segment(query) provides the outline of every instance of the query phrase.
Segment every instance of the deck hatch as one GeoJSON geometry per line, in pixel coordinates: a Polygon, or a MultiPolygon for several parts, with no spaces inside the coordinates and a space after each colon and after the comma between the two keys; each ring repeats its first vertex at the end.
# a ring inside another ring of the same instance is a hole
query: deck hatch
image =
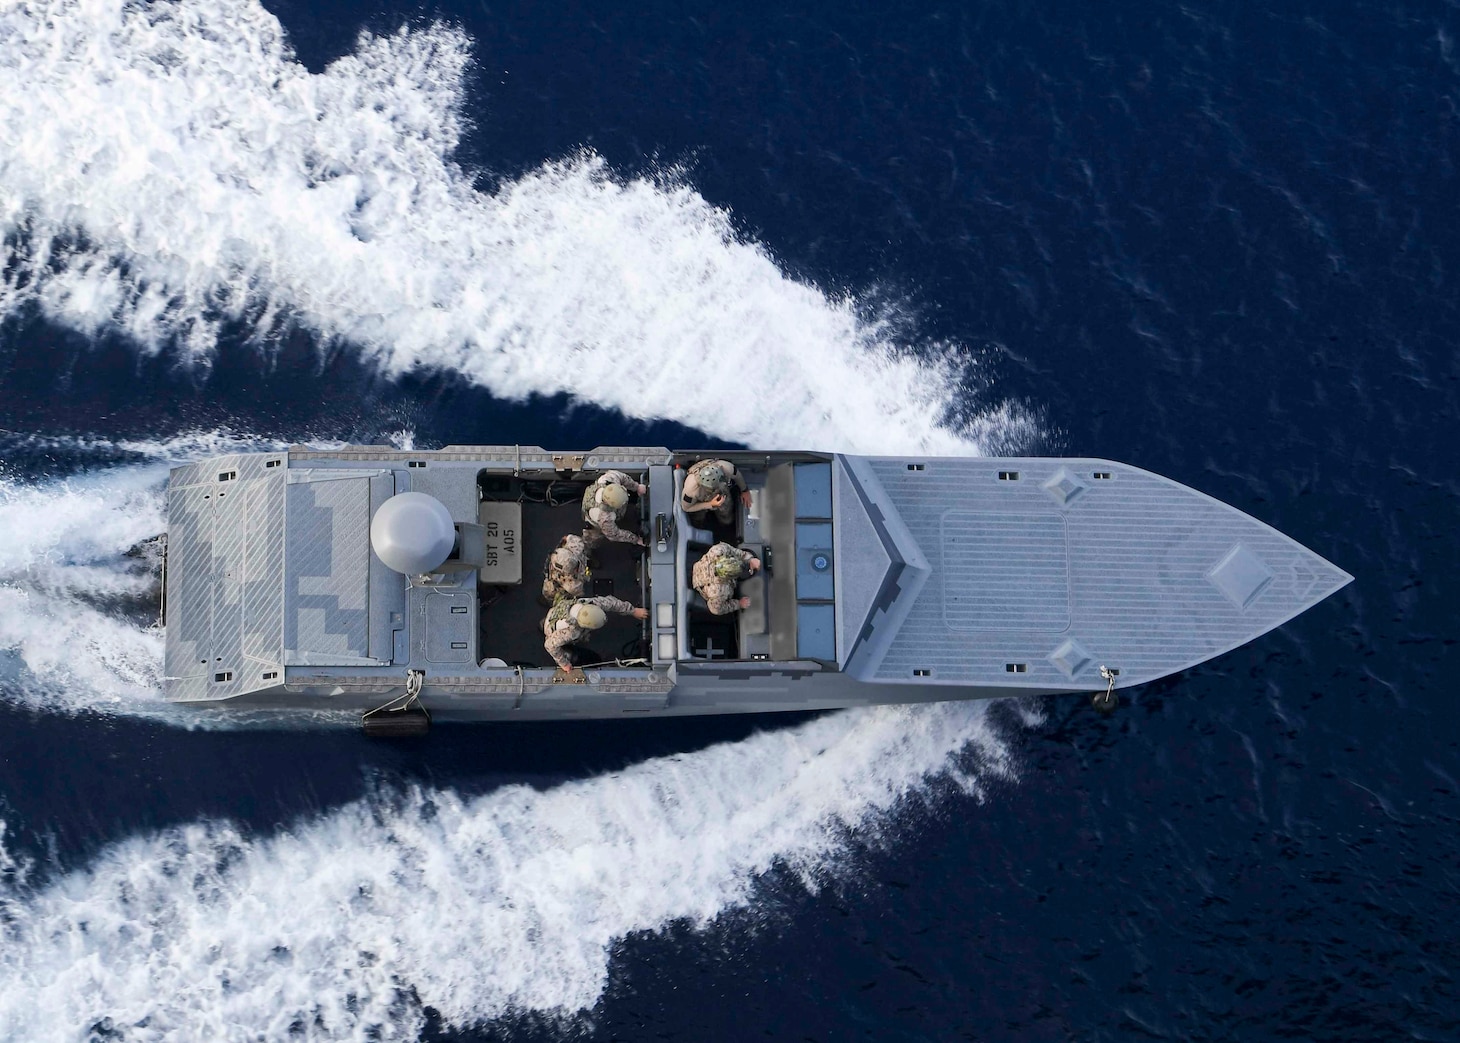
{"type": "Polygon", "coordinates": [[[809,523],[798,521],[796,525],[796,560],[797,600],[832,600],[834,593],[833,570],[832,527],[830,523],[813,522],[809,523]]]}
{"type": "Polygon", "coordinates": [[[466,663],[471,661],[470,639],[474,625],[471,611],[473,595],[465,592],[434,591],[425,596],[426,660],[431,663],[466,663]]]}
{"type": "Polygon", "coordinates": [[[819,518],[832,518],[831,489],[831,466],[827,463],[805,463],[794,465],[794,480],[795,512],[798,519],[819,518]]]}
{"type": "Polygon", "coordinates": [[[797,606],[797,639],[798,655],[804,658],[828,660],[834,660],[836,652],[835,641],[835,610],[833,604],[824,604],[801,602],[797,606]]]}
{"type": "Polygon", "coordinates": [[[831,464],[827,463],[799,463],[793,465],[795,520],[794,530],[795,544],[796,654],[800,658],[836,660],[835,562],[832,518],[833,505],[831,464]]]}

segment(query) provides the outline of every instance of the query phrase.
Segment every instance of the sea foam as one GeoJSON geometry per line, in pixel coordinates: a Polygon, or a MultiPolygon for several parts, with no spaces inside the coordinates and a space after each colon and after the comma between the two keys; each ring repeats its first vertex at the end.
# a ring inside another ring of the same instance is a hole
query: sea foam
{"type": "MultiPolygon", "coordinates": [[[[357,351],[391,375],[425,366],[457,372],[505,397],[561,392],[639,417],[672,419],[747,444],[856,451],[965,453],[1006,448],[1033,431],[1021,413],[995,404],[947,427],[953,383],[968,386],[965,365],[950,347],[905,342],[874,301],[829,296],[791,277],[671,169],[649,178],[621,177],[586,151],[484,189],[455,162],[470,41],[444,25],[360,38],[354,51],[314,75],[292,58],[277,21],[254,0],[34,0],[0,7],[0,316],[30,309],[85,333],[121,331],[149,351],[170,346],[205,365],[225,327],[246,329],[262,343],[292,325],[357,351]]],[[[775,866],[814,888],[937,774],[971,788],[1010,772],[1008,751],[979,704],[853,711],[541,792],[517,786],[472,799],[438,789],[379,795],[260,836],[214,820],[129,839],[39,883],[13,869],[0,874],[0,1037],[11,1039],[413,1039],[429,1005],[452,1027],[528,1012],[569,1016],[599,1002],[619,940],[678,921],[703,926],[750,902],[775,866]]],[[[0,581],[0,643],[73,706],[156,696],[159,638],[94,606],[98,590],[127,594],[126,542],[161,521],[161,463],[146,460],[71,479],[0,485],[0,534],[19,534],[0,581]],[[51,634],[68,630],[86,653],[64,657],[51,634]]]]}
{"type": "Polygon", "coordinates": [[[561,158],[484,191],[453,159],[461,133],[470,41],[454,27],[434,25],[360,37],[354,50],[315,75],[294,59],[278,22],[255,0],[34,0],[0,8],[0,226],[6,250],[0,314],[33,305],[52,320],[88,333],[119,329],[152,351],[171,344],[198,361],[209,358],[225,324],[239,324],[263,341],[291,324],[358,351],[391,375],[425,367],[457,372],[505,397],[562,393],[634,416],[679,421],[722,438],[764,446],[895,453],[997,450],[1029,433],[1029,420],[1007,405],[958,410],[957,431],[944,427],[955,382],[966,394],[969,363],[951,346],[908,343],[886,317],[897,309],[851,296],[830,297],[782,272],[763,246],[741,235],[672,168],[651,177],[620,177],[589,150],[561,158]]]}
{"type": "Polygon", "coordinates": [[[97,1025],[126,1040],[412,1039],[424,1026],[423,1006],[435,1009],[448,1026],[463,1027],[519,1013],[569,1017],[598,1003],[618,939],[675,922],[703,927],[752,901],[765,873],[777,868],[781,886],[817,888],[844,866],[848,850],[878,845],[887,819],[937,773],[974,792],[1012,772],[1008,751],[982,704],[950,704],[914,709],[885,708],[848,712],[541,792],[518,785],[468,800],[448,791],[421,791],[357,802],[259,838],[224,822],[203,822],[113,844],[87,867],[31,889],[19,884],[0,889],[0,1032],[31,1043],[82,1038],[97,1025]]]}
{"type": "Polygon", "coordinates": [[[284,448],[283,442],[225,431],[201,431],[156,440],[4,435],[0,444],[7,457],[32,459],[47,453],[70,458],[83,470],[38,481],[0,472],[0,690],[8,701],[53,712],[107,711],[158,717],[192,727],[224,724],[224,719],[184,713],[162,701],[163,639],[154,613],[159,578],[156,563],[134,549],[166,530],[165,482],[170,465],[223,453],[284,448]],[[107,460],[108,466],[86,466],[88,460],[107,460]]]}
{"type": "Polygon", "coordinates": [[[167,469],[154,464],[105,471],[34,485],[0,477],[0,684],[8,698],[38,708],[69,711],[157,703],[163,670],[161,633],[107,609],[108,604],[144,596],[157,578],[125,552],[166,529],[162,489],[167,469]]]}

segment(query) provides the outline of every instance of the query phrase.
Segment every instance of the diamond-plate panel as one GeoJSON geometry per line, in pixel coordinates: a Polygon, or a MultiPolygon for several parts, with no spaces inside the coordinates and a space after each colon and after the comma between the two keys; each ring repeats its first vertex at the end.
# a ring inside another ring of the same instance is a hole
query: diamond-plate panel
{"type": "Polygon", "coordinates": [[[264,457],[250,454],[215,458],[172,470],[169,486],[169,537],[167,563],[166,695],[177,702],[223,700],[269,685],[262,676],[269,664],[278,664],[281,645],[280,626],[259,622],[271,615],[277,620],[283,594],[278,567],[282,554],[282,507],[273,508],[271,521],[261,528],[257,523],[257,504],[271,500],[282,505],[283,469],[267,469],[264,457]],[[264,584],[256,584],[254,571],[262,565],[266,570],[264,584]]]}
{"type": "Polygon", "coordinates": [[[242,483],[234,479],[226,482],[217,482],[203,496],[211,502],[214,521],[213,555],[211,565],[213,600],[211,685],[229,685],[242,677],[242,589],[243,583],[246,499],[242,483]],[[221,672],[226,681],[219,681],[217,677],[221,672]]]}
{"type": "Polygon", "coordinates": [[[170,682],[202,678],[206,675],[212,647],[212,594],[213,520],[211,499],[204,499],[206,490],[199,487],[170,488],[169,499],[169,541],[167,567],[166,646],[166,671],[170,682]]]}
{"type": "Polygon", "coordinates": [[[273,666],[279,664],[283,642],[283,607],[282,598],[284,558],[283,549],[285,484],[278,480],[250,483],[247,487],[246,556],[244,581],[243,650],[245,656],[273,666]]]}

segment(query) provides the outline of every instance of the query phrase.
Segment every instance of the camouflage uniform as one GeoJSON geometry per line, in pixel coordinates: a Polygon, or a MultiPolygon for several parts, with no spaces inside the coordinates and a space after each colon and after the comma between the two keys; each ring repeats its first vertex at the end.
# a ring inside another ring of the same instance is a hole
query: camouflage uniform
{"type": "Polygon", "coordinates": [[[610,470],[605,472],[585,490],[582,502],[582,516],[585,523],[584,538],[591,542],[596,541],[599,535],[615,542],[629,543],[642,547],[645,541],[637,534],[620,529],[618,524],[623,517],[627,507],[615,511],[600,503],[598,496],[601,490],[609,484],[619,484],[632,493],[640,487],[634,479],[620,471],[610,470]]]}
{"type": "Polygon", "coordinates": [[[727,526],[734,523],[737,497],[748,489],[744,479],[729,461],[712,459],[698,461],[687,469],[681,507],[688,513],[711,510],[708,503],[718,495],[724,495],[726,501],[719,507],[713,509],[719,522],[727,526]]]}
{"type": "Polygon", "coordinates": [[[574,599],[562,598],[555,603],[544,621],[545,649],[561,669],[568,671],[573,667],[566,646],[578,643],[594,632],[575,623],[570,616],[570,611],[576,603],[595,605],[606,613],[631,615],[636,607],[628,602],[612,596],[599,596],[574,599]]]}
{"type": "Polygon", "coordinates": [[[739,608],[736,598],[736,582],[750,574],[750,561],[754,557],[750,552],[739,549],[727,543],[717,543],[692,567],[692,586],[705,600],[710,612],[716,615],[728,614],[739,608]]]}
{"type": "Polygon", "coordinates": [[[577,598],[583,595],[588,574],[588,558],[586,544],[580,535],[568,535],[563,537],[547,561],[542,590],[543,597],[552,602],[560,598],[577,598]]]}

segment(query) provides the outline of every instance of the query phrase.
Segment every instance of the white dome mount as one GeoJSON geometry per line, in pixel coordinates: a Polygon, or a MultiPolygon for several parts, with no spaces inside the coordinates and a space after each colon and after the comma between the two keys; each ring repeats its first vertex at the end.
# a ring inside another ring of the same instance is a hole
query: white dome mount
{"type": "Polygon", "coordinates": [[[450,556],[456,542],[456,532],[448,509],[436,498],[421,492],[403,492],[390,497],[375,513],[370,529],[370,539],[372,548],[381,561],[394,571],[410,576],[423,575],[437,570],[450,556]]]}

